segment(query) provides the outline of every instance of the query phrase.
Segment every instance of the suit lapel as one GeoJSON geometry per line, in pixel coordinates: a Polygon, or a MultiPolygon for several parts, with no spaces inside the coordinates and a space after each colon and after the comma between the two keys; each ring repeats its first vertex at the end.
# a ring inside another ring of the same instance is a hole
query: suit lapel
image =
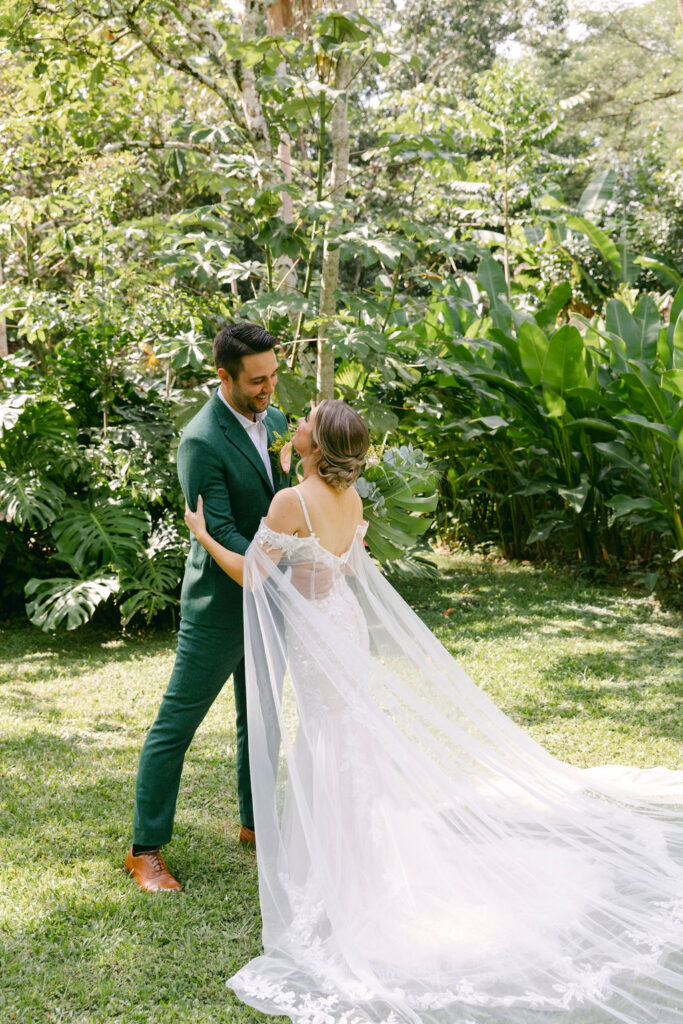
{"type": "MultiPolygon", "coordinates": [[[[271,493],[275,490],[268,477],[265,466],[258,451],[245,430],[221,399],[217,389],[212,399],[214,412],[222,430],[229,441],[234,444],[260,475],[263,481],[271,493]]],[[[271,440],[271,433],[266,423],[266,429],[270,446],[271,440]]]]}

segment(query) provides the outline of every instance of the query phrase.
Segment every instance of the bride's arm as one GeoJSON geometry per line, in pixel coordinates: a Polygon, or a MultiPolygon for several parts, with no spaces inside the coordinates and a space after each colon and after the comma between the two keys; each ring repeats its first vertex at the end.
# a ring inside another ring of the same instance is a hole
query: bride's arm
{"type": "MultiPolygon", "coordinates": [[[[208,532],[203,512],[203,500],[200,494],[197,500],[197,510],[193,513],[186,501],[185,516],[185,523],[199,542],[228,576],[243,587],[244,567],[244,556],[226,548],[213,539],[208,532]]],[[[293,504],[290,489],[284,489],[276,494],[272,501],[265,523],[276,532],[293,534],[299,526],[300,506],[298,500],[293,504]]],[[[274,561],[280,560],[272,555],[274,561]]]]}
{"type": "Polygon", "coordinates": [[[203,500],[200,494],[197,499],[197,511],[192,513],[186,501],[185,522],[198,541],[207,551],[225,573],[232,579],[241,586],[243,585],[244,563],[244,556],[224,547],[211,537],[206,528],[206,523],[203,513],[203,500]]]}

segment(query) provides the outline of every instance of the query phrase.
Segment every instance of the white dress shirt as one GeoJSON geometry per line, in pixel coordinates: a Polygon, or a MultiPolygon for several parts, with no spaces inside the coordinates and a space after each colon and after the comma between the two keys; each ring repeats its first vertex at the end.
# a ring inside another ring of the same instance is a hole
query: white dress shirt
{"type": "Polygon", "coordinates": [[[274,486],[272,468],[268,447],[268,438],[264,420],[267,412],[255,413],[255,420],[249,419],[234,409],[228,402],[219,387],[219,397],[244,429],[260,455],[271,484],[274,486]]]}

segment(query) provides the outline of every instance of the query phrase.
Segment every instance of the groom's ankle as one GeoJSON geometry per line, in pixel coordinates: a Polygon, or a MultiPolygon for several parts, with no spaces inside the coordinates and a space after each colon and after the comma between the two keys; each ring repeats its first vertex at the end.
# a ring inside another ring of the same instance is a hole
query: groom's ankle
{"type": "Polygon", "coordinates": [[[135,857],[158,850],[160,844],[152,845],[132,844],[132,856],[135,857]]]}

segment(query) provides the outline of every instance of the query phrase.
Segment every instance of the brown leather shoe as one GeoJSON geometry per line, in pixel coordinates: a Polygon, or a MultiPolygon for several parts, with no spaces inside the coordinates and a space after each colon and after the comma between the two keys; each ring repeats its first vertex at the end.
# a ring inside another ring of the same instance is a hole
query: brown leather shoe
{"type": "Polygon", "coordinates": [[[153,892],[162,891],[184,891],[182,885],[170,874],[160,850],[149,851],[133,857],[131,845],[126,857],[125,868],[129,876],[133,877],[141,889],[153,892]]]}
{"type": "Polygon", "coordinates": [[[255,845],[256,839],[255,835],[255,831],[246,827],[247,826],[242,825],[240,830],[239,837],[239,842],[246,844],[251,844],[255,845]]]}

